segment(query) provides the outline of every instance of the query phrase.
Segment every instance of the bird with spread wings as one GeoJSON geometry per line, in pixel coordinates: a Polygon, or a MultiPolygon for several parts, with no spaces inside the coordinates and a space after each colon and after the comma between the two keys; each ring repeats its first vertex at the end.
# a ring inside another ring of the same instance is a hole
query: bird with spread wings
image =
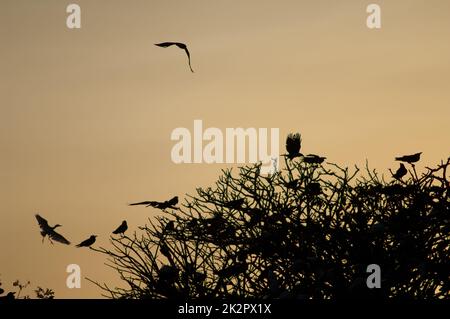
{"type": "Polygon", "coordinates": [[[52,227],[48,224],[47,220],[42,217],[38,214],[35,215],[35,216],[40,227],[41,231],[42,238],[42,242],[44,242],[45,237],[47,236],[51,244],[52,243],[53,244],[52,240],[63,244],[69,245],[70,243],[69,241],[60,234],[55,231],[56,228],[61,226],[63,225],[57,224],[52,227]]]}
{"type": "Polygon", "coordinates": [[[297,157],[299,157],[304,156],[300,153],[301,145],[301,135],[298,133],[293,134],[291,132],[287,137],[286,142],[286,148],[287,154],[283,156],[285,156],[291,160],[297,157]]]}
{"type": "Polygon", "coordinates": [[[187,44],[176,42],[162,42],[164,43],[159,43],[155,44],[156,46],[166,48],[174,45],[183,50],[184,50],[188,58],[188,61],[191,72],[194,73],[194,72],[191,66],[191,62],[190,53],[186,45],[187,44]]]}
{"type": "Polygon", "coordinates": [[[129,206],[132,206],[143,205],[147,207],[151,207],[149,206],[163,210],[169,208],[176,209],[175,205],[177,205],[179,200],[178,197],[179,196],[175,196],[169,200],[163,201],[165,202],[152,201],[148,201],[133,203],[129,204],[129,206]]]}

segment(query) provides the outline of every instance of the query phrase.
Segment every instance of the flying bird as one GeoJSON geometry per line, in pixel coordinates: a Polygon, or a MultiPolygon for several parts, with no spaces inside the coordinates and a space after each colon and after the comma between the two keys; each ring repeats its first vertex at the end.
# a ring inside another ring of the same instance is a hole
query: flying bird
{"type": "Polygon", "coordinates": [[[411,164],[419,161],[421,156],[422,152],[421,152],[410,155],[405,155],[400,157],[396,157],[395,160],[398,161],[405,162],[411,164]]]}
{"type": "Polygon", "coordinates": [[[41,230],[42,240],[43,243],[46,236],[49,238],[49,242],[53,244],[52,240],[63,244],[69,245],[70,243],[69,241],[60,234],[55,231],[56,227],[60,227],[63,225],[57,224],[52,227],[48,224],[47,220],[42,217],[38,214],[35,215],[35,216],[41,230]]]}
{"type": "Polygon", "coordinates": [[[129,204],[129,206],[144,205],[147,207],[149,207],[149,206],[163,210],[169,208],[171,208],[176,209],[175,205],[177,205],[179,200],[177,195],[169,200],[162,202],[152,201],[148,201],[133,203],[129,204]]]}
{"type": "Polygon", "coordinates": [[[124,220],[120,226],[114,231],[111,233],[116,234],[121,234],[123,235],[128,228],[127,222],[124,220]]]}
{"type": "Polygon", "coordinates": [[[191,72],[194,73],[194,72],[191,66],[190,55],[190,53],[186,45],[187,44],[176,42],[162,42],[164,43],[159,43],[154,45],[165,48],[175,45],[179,48],[185,51],[188,58],[188,61],[191,72]]]}
{"type": "Polygon", "coordinates": [[[323,162],[326,158],[327,157],[323,157],[313,154],[309,154],[302,158],[305,163],[312,164],[319,164],[323,163],[323,162]]]}
{"type": "Polygon", "coordinates": [[[84,247],[89,247],[93,244],[95,243],[97,235],[96,237],[96,235],[92,235],[88,238],[79,244],[75,246],[79,248],[84,247]]]}
{"type": "Polygon", "coordinates": [[[286,156],[290,159],[292,160],[296,157],[303,156],[300,152],[301,146],[301,135],[298,133],[293,134],[291,132],[287,137],[286,142],[286,150],[288,154],[284,156],[286,156]]]}
{"type": "Polygon", "coordinates": [[[400,163],[400,167],[398,169],[395,173],[395,174],[391,175],[396,179],[400,179],[407,174],[407,170],[403,163],[400,163]]]}

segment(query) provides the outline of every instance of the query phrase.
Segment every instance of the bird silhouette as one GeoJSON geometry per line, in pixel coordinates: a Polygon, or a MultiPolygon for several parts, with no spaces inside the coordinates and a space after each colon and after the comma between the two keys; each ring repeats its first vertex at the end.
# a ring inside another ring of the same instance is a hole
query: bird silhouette
{"type": "Polygon", "coordinates": [[[161,43],[158,43],[154,45],[165,48],[175,45],[179,48],[185,51],[186,54],[188,58],[189,67],[192,73],[194,73],[194,72],[191,66],[190,53],[186,45],[187,44],[176,42],[165,42],[161,43]]]}
{"type": "Polygon", "coordinates": [[[46,236],[49,238],[49,242],[53,244],[52,240],[63,244],[69,245],[70,243],[69,241],[60,234],[55,231],[56,227],[60,227],[63,225],[57,224],[52,227],[48,224],[47,220],[42,217],[38,214],[35,215],[35,216],[41,230],[42,240],[43,243],[46,236]]]}
{"type": "Polygon", "coordinates": [[[323,163],[323,162],[326,158],[327,157],[323,157],[313,154],[309,154],[302,158],[305,163],[312,164],[319,164],[323,163]]]}
{"type": "Polygon", "coordinates": [[[236,209],[236,210],[240,209],[245,202],[245,200],[244,198],[240,198],[238,199],[229,201],[225,203],[224,204],[223,206],[227,208],[236,209]]]}
{"type": "Polygon", "coordinates": [[[128,228],[127,222],[124,220],[118,228],[111,233],[116,234],[121,234],[123,235],[128,228]]]}
{"type": "Polygon", "coordinates": [[[400,166],[395,173],[395,174],[391,175],[396,179],[400,179],[407,174],[407,170],[403,163],[400,163],[400,166]]]}
{"type": "Polygon", "coordinates": [[[301,145],[301,136],[298,132],[294,134],[290,133],[287,137],[286,142],[286,150],[288,154],[284,155],[291,159],[291,160],[297,157],[304,156],[300,153],[301,145]]]}
{"type": "Polygon", "coordinates": [[[421,156],[422,152],[421,152],[410,155],[405,155],[400,157],[396,157],[395,160],[398,161],[405,162],[411,164],[419,161],[421,156]]]}
{"type": "Polygon", "coordinates": [[[95,243],[97,235],[96,237],[96,235],[92,235],[88,238],[79,244],[75,246],[79,248],[84,247],[89,247],[93,244],[95,243]]]}
{"type": "Polygon", "coordinates": [[[164,210],[164,209],[171,208],[175,209],[176,208],[175,205],[177,205],[179,200],[177,195],[169,200],[163,202],[151,201],[146,201],[134,203],[129,204],[129,206],[143,205],[147,207],[151,206],[152,207],[164,210]]]}

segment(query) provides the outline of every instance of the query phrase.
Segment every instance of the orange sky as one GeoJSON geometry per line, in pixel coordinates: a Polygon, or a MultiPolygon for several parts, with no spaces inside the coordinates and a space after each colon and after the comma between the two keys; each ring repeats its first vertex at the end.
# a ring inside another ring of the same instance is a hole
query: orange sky
{"type": "Polygon", "coordinates": [[[99,235],[98,245],[107,246],[109,233],[125,218],[132,230],[158,212],[152,209],[126,207],[128,202],[147,199],[160,200],[193,192],[196,186],[210,186],[225,165],[175,164],[170,160],[172,130],[178,127],[192,128],[194,119],[202,119],[205,127],[280,128],[280,146],[289,131],[302,132],[304,152],[323,154],[331,161],[344,165],[363,164],[367,158],[371,166],[386,174],[388,168],[397,168],[393,156],[423,151],[421,166],[434,165],[449,156],[450,80],[450,2],[446,0],[425,1],[421,0],[372,1],[349,0],[343,1],[304,0],[282,1],[137,1],[113,0],[79,1],[43,0],[39,1],[1,0],[0,5],[0,150],[0,277],[6,286],[15,279],[31,280],[33,284],[53,288],[60,298],[100,297],[100,290],[83,279],[81,289],[68,290],[65,285],[67,264],[80,264],[83,276],[116,284],[115,275],[103,265],[104,258],[90,251],[59,245],[42,245],[34,214],[39,211],[51,224],[62,223],[61,232],[75,244],[93,234],[99,235]],[[193,75],[188,69],[185,57],[180,50],[156,48],[153,43],[172,40],[188,43],[192,56],[193,75]],[[382,29],[370,31],[366,26],[366,6],[371,2],[380,4],[382,11],[382,29]],[[69,31],[66,26],[66,5],[77,2],[82,9],[82,29],[69,31]]]}

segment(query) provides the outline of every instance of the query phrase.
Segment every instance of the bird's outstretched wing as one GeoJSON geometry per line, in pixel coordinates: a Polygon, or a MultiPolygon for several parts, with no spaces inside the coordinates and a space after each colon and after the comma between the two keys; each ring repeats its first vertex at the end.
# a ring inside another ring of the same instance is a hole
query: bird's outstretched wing
{"type": "Polygon", "coordinates": [[[175,45],[179,48],[184,50],[188,58],[188,62],[191,72],[194,73],[194,72],[191,66],[191,60],[190,53],[188,49],[186,44],[178,42],[161,42],[163,43],[158,43],[154,45],[165,48],[175,45]]]}
{"type": "Polygon", "coordinates": [[[194,72],[191,66],[191,62],[190,53],[187,47],[187,46],[184,45],[184,48],[183,48],[186,53],[186,54],[188,58],[188,62],[191,72],[194,73],[194,72]]]}
{"type": "Polygon", "coordinates": [[[55,241],[63,244],[70,245],[70,242],[60,234],[54,231],[53,231],[47,235],[51,238],[51,239],[55,241]]]}
{"type": "Polygon", "coordinates": [[[150,201],[146,201],[142,202],[134,203],[129,204],[129,206],[142,205],[152,205],[156,202],[150,201]]]}
{"type": "Polygon", "coordinates": [[[166,48],[167,47],[178,44],[174,42],[162,42],[164,43],[160,43],[154,44],[157,46],[166,48]]]}
{"type": "Polygon", "coordinates": [[[49,226],[47,220],[42,217],[38,214],[35,215],[35,216],[39,225],[42,230],[48,230],[49,226]]]}

